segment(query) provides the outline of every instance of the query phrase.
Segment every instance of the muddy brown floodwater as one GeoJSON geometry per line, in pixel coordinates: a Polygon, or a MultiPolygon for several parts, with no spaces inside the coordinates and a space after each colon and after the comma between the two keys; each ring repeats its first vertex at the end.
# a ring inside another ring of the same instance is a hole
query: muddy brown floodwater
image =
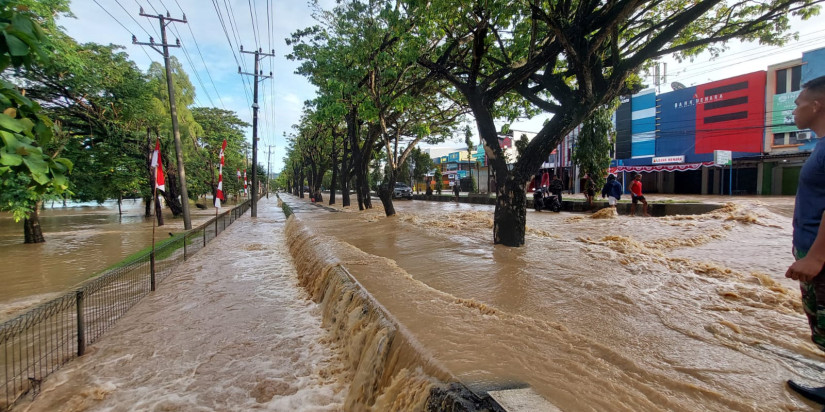
{"type": "MultiPolygon", "coordinates": [[[[0,322],[9,318],[38,303],[58,295],[151,244],[153,220],[145,217],[142,200],[127,200],[122,203],[123,215],[118,215],[117,201],[108,201],[103,204],[73,204],[69,207],[49,207],[40,212],[40,220],[46,242],[39,244],[23,244],[23,222],[15,223],[9,214],[0,214],[0,246],[2,250],[3,269],[0,274],[0,322]]],[[[168,238],[170,232],[176,233],[183,230],[183,220],[174,218],[167,210],[165,214],[165,226],[156,229],[156,240],[168,238]]],[[[193,207],[192,216],[193,226],[197,226],[214,216],[214,210],[200,210],[193,207]]]]}
{"type": "Polygon", "coordinates": [[[527,385],[563,411],[649,410],[742,411],[813,410],[814,406],[789,391],[784,382],[791,378],[806,382],[823,381],[825,357],[810,343],[807,323],[801,310],[797,283],[782,277],[790,262],[791,224],[787,206],[737,199],[736,203],[705,215],[651,218],[615,217],[595,220],[592,215],[528,211],[526,245],[518,249],[492,245],[492,206],[396,200],[397,216],[388,218],[378,209],[332,213],[319,208],[301,212],[287,224],[288,239],[301,239],[296,258],[300,267],[341,265],[418,341],[431,360],[475,391],[527,385]]]}

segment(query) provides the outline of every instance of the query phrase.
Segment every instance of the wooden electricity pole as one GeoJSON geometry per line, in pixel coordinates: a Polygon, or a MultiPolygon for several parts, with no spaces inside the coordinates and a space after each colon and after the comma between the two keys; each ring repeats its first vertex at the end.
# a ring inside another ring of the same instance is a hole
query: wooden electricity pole
{"type": "Polygon", "coordinates": [[[161,14],[155,15],[146,14],[141,6],[139,15],[150,18],[155,18],[159,20],[161,35],[161,44],[156,44],[150,36],[150,43],[138,42],[136,36],[132,36],[133,44],[146,45],[163,55],[165,67],[168,92],[169,96],[171,117],[176,154],[178,177],[180,182],[181,200],[185,230],[189,230],[192,228],[189,210],[189,203],[180,135],[176,107],[176,103],[168,49],[170,47],[180,47],[180,41],[178,38],[175,44],[167,44],[166,27],[169,23],[174,22],[187,23],[185,15],[180,19],[171,18],[168,11],[166,17],[161,14]],[[162,49],[155,47],[160,45],[162,49]]]}

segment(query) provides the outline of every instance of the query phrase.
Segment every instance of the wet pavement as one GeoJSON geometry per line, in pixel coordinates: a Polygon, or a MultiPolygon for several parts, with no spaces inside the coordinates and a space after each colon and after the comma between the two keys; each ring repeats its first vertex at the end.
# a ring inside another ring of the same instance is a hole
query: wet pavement
{"type": "Polygon", "coordinates": [[[33,402],[29,398],[14,410],[39,411],[103,411],[156,410],[206,411],[219,410],[341,410],[347,387],[347,374],[341,366],[341,349],[327,339],[317,306],[307,299],[306,292],[298,286],[294,265],[284,242],[285,217],[275,197],[258,203],[258,218],[252,219],[247,213],[192,258],[183,263],[150,295],[133,308],[82,357],[70,362],[45,380],[40,393],[33,402]]]}

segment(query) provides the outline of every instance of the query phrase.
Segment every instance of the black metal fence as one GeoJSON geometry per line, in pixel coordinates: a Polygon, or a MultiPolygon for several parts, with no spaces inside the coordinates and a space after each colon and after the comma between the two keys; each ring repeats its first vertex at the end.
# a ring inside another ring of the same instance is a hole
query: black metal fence
{"type": "Polygon", "coordinates": [[[156,285],[171,274],[174,267],[201,249],[247,211],[251,201],[247,201],[215,217],[198,227],[156,245],[154,252],[149,251],[121,263],[116,267],[80,285],[77,289],[36,307],[0,325],[0,385],[0,410],[9,410],[21,396],[30,393],[34,396],[38,393],[42,379],[73,358],[84,354],[86,346],[93,343],[122,316],[143,297],[155,289],[156,285]]]}

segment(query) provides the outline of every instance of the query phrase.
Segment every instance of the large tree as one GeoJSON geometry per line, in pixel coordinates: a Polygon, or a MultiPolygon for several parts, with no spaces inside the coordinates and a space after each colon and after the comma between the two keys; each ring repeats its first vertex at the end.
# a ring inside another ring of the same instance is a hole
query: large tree
{"type": "Polygon", "coordinates": [[[16,73],[8,69],[32,69],[49,61],[49,54],[44,46],[47,42],[47,30],[55,30],[54,13],[68,11],[66,2],[49,1],[42,5],[16,1],[2,0],[0,4],[0,31],[2,35],[0,42],[0,132],[2,142],[0,146],[0,210],[11,211],[16,221],[24,220],[24,243],[39,243],[44,241],[38,217],[38,210],[45,195],[59,194],[68,187],[67,175],[72,165],[69,160],[48,154],[45,150],[52,142],[54,131],[52,121],[43,113],[40,105],[24,95],[13,81],[17,78],[16,73]],[[49,6],[55,7],[49,11],[43,8],[49,6]]]}
{"type": "Polygon", "coordinates": [[[526,184],[532,174],[567,133],[587,118],[595,110],[635,86],[628,83],[641,66],[652,59],[675,53],[681,56],[691,56],[708,49],[718,54],[726,41],[735,39],[758,41],[764,44],[781,44],[788,39],[789,17],[796,14],[806,18],[817,13],[819,0],[770,0],[762,2],[731,2],[719,0],[688,2],[677,0],[637,1],[630,0],[584,1],[434,0],[406,0],[407,11],[420,22],[415,32],[427,39],[428,46],[419,59],[419,63],[449,82],[461,93],[473,114],[489,160],[497,179],[497,201],[494,220],[494,242],[511,246],[524,245],[526,213],[526,184]],[[519,160],[509,168],[498,140],[496,121],[512,119],[523,112],[538,109],[554,114],[529,144],[519,160]]]}

